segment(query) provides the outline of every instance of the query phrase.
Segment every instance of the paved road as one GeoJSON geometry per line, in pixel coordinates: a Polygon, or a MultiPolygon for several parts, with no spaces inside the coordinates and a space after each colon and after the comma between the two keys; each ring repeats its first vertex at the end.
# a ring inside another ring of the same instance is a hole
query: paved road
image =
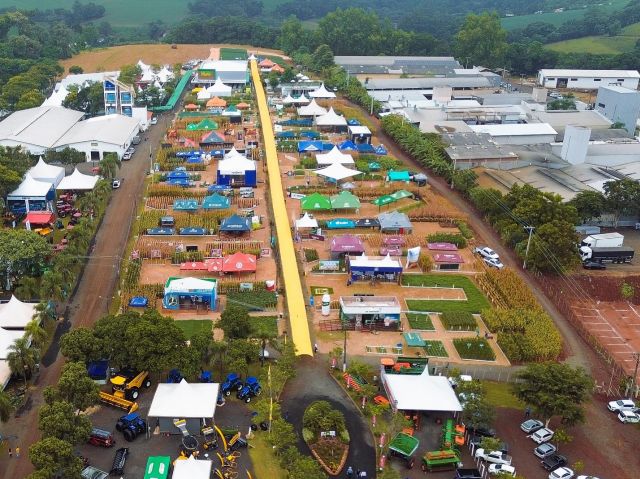
{"type": "MultiPolygon", "coordinates": [[[[108,206],[101,226],[96,236],[96,246],[87,264],[76,292],[68,306],[69,317],[59,324],[60,332],[67,330],[71,327],[90,326],[108,311],[109,304],[116,293],[116,289],[122,255],[127,242],[131,223],[135,218],[136,206],[140,200],[146,173],[149,169],[149,145],[154,153],[161,141],[170,113],[159,118],[158,125],[152,127],[144,134],[148,139],[139,144],[131,161],[124,162],[118,176],[125,179],[120,189],[115,190],[108,206]]],[[[64,360],[58,353],[59,333],[54,336],[55,341],[47,352],[39,376],[31,393],[32,407],[18,418],[10,421],[3,430],[6,435],[15,434],[19,437],[10,443],[12,448],[19,446],[23,452],[19,459],[14,458],[10,460],[4,455],[0,458],[0,468],[5,479],[15,479],[27,476],[32,470],[27,454],[28,446],[38,440],[37,421],[37,411],[42,402],[42,389],[57,382],[64,360]]]]}
{"type": "MultiPolygon", "coordinates": [[[[330,376],[327,370],[327,363],[317,358],[301,357],[297,365],[297,373],[295,378],[287,383],[282,398],[282,412],[294,426],[299,437],[298,447],[301,452],[310,455],[310,451],[302,439],[302,417],[307,406],[314,401],[321,400],[326,400],[343,413],[351,440],[349,452],[346,464],[366,471],[369,477],[374,477],[376,456],[375,447],[368,425],[362,416],[345,392],[330,376]]],[[[343,472],[339,477],[345,477],[343,472]]]]}

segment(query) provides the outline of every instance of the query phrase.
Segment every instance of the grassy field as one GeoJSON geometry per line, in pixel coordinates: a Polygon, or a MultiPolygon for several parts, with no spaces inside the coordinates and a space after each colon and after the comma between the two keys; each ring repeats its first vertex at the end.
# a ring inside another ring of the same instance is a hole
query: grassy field
{"type": "Polygon", "coordinates": [[[178,327],[184,331],[186,338],[191,338],[195,334],[201,331],[206,331],[211,332],[212,328],[212,320],[177,320],[175,322],[178,327]]]}
{"type": "Polygon", "coordinates": [[[637,43],[640,39],[640,23],[636,23],[628,26],[623,29],[620,35],[611,37],[607,36],[591,36],[554,43],[547,45],[547,48],[562,53],[582,53],[605,54],[617,54],[632,51],[637,43]]]}
{"type": "Polygon", "coordinates": [[[220,48],[220,60],[246,60],[248,57],[247,50],[240,48],[220,48]]]}
{"type": "MultiPolygon", "coordinates": [[[[433,300],[407,299],[406,302],[409,310],[416,312],[434,312],[467,311],[471,313],[479,313],[484,309],[490,307],[488,301],[475,285],[468,277],[459,275],[428,274],[424,275],[402,275],[402,284],[406,286],[443,287],[454,287],[463,289],[468,301],[446,300],[433,300]]],[[[416,289],[418,298],[420,289],[416,289]]]]}
{"type": "Polygon", "coordinates": [[[277,337],[278,333],[277,316],[252,316],[250,320],[253,330],[253,335],[258,336],[263,333],[270,337],[277,337]]]}
{"type": "Polygon", "coordinates": [[[262,433],[258,432],[250,442],[251,446],[248,451],[255,469],[259,464],[259,468],[260,473],[258,477],[267,477],[273,479],[285,479],[287,476],[286,471],[280,467],[270,445],[265,441],[266,433],[262,433]]]}
{"type": "Polygon", "coordinates": [[[516,409],[524,409],[524,405],[514,396],[511,390],[511,386],[509,383],[490,381],[483,381],[485,388],[485,396],[489,404],[495,407],[502,407],[516,409]]]}
{"type": "Polygon", "coordinates": [[[406,313],[407,318],[410,325],[412,329],[424,330],[433,331],[435,330],[432,320],[428,314],[412,313],[406,313]]]}

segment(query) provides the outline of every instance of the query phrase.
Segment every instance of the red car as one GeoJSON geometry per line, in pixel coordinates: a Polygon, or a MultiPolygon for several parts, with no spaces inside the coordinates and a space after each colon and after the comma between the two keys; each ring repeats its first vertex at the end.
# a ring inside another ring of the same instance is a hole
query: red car
{"type": "Polygon", "coordinates": [[[97,428],[93,428],[90,434],[88,442],[92,445],[100,447],[104,447],[108,448],[115,445],[115,440],[111,432],[97,428]]]}

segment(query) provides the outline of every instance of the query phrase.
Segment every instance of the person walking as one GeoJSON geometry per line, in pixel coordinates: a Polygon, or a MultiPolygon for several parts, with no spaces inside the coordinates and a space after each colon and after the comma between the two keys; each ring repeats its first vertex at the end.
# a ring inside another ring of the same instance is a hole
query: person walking
{"type": "Polygon", "coordinates": [[[11,448],[8,448],[8,453],[10,460],[12,457],[12,455],[13,453],[11,448]]]}
{"type": "Polygon", "coordinates": [[[318,344],[316,343],[314,343],[314,353],[317,353],[318,351],[318,344]]]}
{"type": "Polygon", "coordinates": [[[528,405],[525,410],[525,418],[529,418],[531,413],[531,409],[528,405]]]}
{"type": "Polygon", "coordinates": [[[353,478],[354,471],[352,466],[348,466],[346,473],[347,474],[347,478],[349,479],[353,478]]]}
{"type": "Polygon", "coordinates": [[[19,458],[20,456],[20,447],[16,447],[15,449],[16,457],[19,458]]]}

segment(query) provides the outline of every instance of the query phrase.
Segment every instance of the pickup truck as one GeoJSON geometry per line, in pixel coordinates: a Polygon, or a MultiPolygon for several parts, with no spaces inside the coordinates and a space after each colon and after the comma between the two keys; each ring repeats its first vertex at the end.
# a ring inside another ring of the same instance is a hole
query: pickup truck
{"type": "Polygon", "coordinates": [[[498,464],[511,465],[512,457],[508,455],[501,451],[495,451],[487,452],[482,448],[478,448],[475,453],[475,458],[479,458],[484,460],[490,463],[498,464]]]}
{"type": "Polygon", "coordinates": [[[554,454],[549,456],[542,461],[541,460],[541,464],[545,470],[550,471],[554,470],[567,464],[567,459],[563,456],[558,454],[554,454]]]}

